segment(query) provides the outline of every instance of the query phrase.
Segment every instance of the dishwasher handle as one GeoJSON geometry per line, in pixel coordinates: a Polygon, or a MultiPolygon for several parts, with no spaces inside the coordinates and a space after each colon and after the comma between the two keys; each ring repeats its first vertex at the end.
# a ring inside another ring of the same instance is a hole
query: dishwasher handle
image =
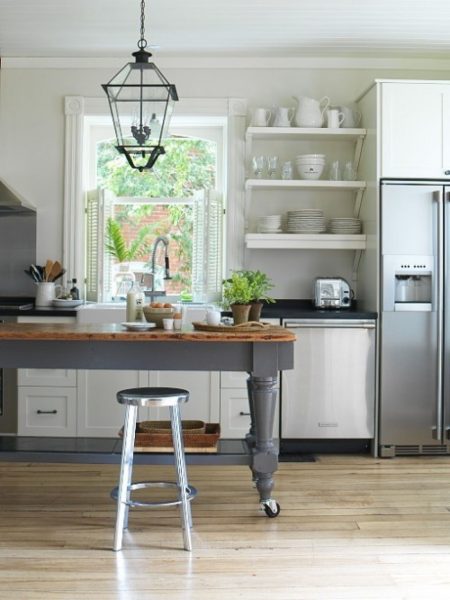
{"type": "Polygon", "coordinates": [[[284,321],[283,326],[289,329],[312,328],[334,328],[349,329],[354,328],[375,329],[376,326],[374,320],[356,319],[352,320],[328,319],[301,319],[303,320],[284,321]]]}

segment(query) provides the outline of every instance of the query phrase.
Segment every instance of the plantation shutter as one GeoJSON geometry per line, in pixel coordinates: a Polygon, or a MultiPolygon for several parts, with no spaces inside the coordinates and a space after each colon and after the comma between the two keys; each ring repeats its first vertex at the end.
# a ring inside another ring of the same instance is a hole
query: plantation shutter
{"type": "Polygon", "coordinates": [[[105,254],[105,227],[107,219],[112,215],[112,208],[114,197],[112,193],[106,190],[98,189],[86,192],[86,300],[93,301],[104,301],[104,289],[110,290],[112,286],[111,275],[111,258],[105,254]]]}
{"type": "Polygon", "coordinates": [[[208,302],[219,301],[221,297],[223,269],[223,204],[222,195],[216,190],[203,190],[196,193],[194,197],[193,214],[193,242],[192,265],[192,280],[193,300],[199,302],[208,302]]]}

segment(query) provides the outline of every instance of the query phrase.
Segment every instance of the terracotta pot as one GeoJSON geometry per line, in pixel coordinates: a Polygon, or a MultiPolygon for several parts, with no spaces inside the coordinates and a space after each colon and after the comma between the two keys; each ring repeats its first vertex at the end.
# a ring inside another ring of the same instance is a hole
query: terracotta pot
{"type": "Polygon", "coordinates": [[[248,322],[251,305],[250,304],[246,305],[242,304],[234,304],[230,306],[233,316],[234,324],[237,325],[243,323],[248,322]]]}
{"type": "Polygon", "coordinates": [[[259,322],[263,305],[263,303],[261,302],[252,302],[251,305],[249,317],[249,321],[254,321],[259,322]]]}

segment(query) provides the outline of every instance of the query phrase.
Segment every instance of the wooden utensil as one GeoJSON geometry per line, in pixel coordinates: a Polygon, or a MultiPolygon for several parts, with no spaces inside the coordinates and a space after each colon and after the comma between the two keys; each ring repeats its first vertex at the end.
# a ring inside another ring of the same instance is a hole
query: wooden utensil
{"type": "Polygon", "coordinates": [[[51,281],[50,276],[53,264],[53,261],[47,259],[44,269],[44,278],[46,282],[47,282],[51,281]]]}
{"type": "Polygon", "coordinates": [[[55,261],[52,265],[49,275],[48,281],[54,281],[57,275],[58,276],[62,270],[62,266],[60,262],[59,261],[55,261]]]}

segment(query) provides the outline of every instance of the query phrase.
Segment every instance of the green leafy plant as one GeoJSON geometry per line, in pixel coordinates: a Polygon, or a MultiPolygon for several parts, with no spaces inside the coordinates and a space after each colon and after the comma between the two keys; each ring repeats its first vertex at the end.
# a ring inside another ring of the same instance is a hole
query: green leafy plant
{"type": "Polygon", "coordinates": [[[227,308],[234,304],[249,304],[252,299],[252,291],[249,280],[241,271],[233,271],[230,278],[223,281],[223,305],[227,308]]]}
{"type": "Polygon", "coordinates": [[[116,220],[109,218],[107,222],[106,230],[107,238],[105,245],[107,253],[114,258],[120,263],[137,260],[148,254],[150,249],[150,245],[147,238],[152,231],[152,226],[145,226],[139,230],[135,239],[127,246],[124,234],[120,225],[116,220]]]}
{"type": "Polygon", "coordinates": [[[243,270],[239,272],[248,280],[251,290],[251,302],[261,302],[274,303],[275,301],[273,298],[267,295],[270,290],[273,289],[274,285],[271,279],[265,273],[258,270],[254,271],[248,270],[243,270]]]}

